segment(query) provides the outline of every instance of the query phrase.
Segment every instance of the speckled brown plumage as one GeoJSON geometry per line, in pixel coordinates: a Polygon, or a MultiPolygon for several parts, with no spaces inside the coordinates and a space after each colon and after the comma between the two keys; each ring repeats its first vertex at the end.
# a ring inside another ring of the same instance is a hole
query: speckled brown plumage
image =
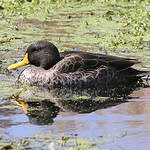
{"type": "Polygon", "coordinates": [[[59,54],[57,49],[52,43],[45,41],[39,41],[30,45],[27,51],[29,55],[29,60],[30,64],[34,65],[27,68],[21,73],[18,80],[22,83],[31,85],[47,87],[47,88],[54,87],[73,87],[77,88],[100,87],[102,88],[107,87],[116,87],[121,85],[121,87],[126,86],[134,82],[136,82],[141,78],[142,74],[146,72],[142,71],[139,71],[130,67],[133,65],[139,63],[137,60],[112,56],[97,54],[90,53],[78,51],[67,51],[59,54]]]}

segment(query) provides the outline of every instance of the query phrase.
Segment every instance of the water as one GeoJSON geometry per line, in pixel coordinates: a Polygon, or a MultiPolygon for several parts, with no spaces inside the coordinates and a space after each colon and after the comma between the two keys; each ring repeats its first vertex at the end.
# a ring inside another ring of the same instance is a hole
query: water
{"type": "MultiPolygon", "coordinates": [[[[46,100],[42,102],[33,102],[29,101],[22,103],[21,99],[17,105],[14,101],[8,101],[5,97],[10,95],[18,90],[14,85],[14,79],[16,79],[20,71],[21,70],[8,74],[0,73],[0,78],[1,81],[0,86],[0,137],[8,138],[11,139],[15,137],[22,138],[32,136],[36,134],[49,134],[52,136],[65,136],[75,134],[77,134],[79,138],[91,138],[95,139],[108,138],[109,140],[97,145],[101,148],[135,150],[149,149],[150,145],[149,141],[150,137],[150,88],[145,88],[137,90],[130,94],[131,98],[125,102],[118,102],[115,104],[111,103],[104,108],[99,102],[96,103],[92,102],[93,106],[85,108],[88,101],[84,104],[80,103],[76,105],[71,101],[68,103],[62,100],[54,104],[46,100]],[[36,109],[28,109],[31,107],[36,109]],[[41,109],[36,110],[37,107],[41,109]]],[[[29,20],[19,20],[18,23],[22,26],[27,27],[22,31],[20,28],[20,33],[16,32],[13,34],[24,36],[21,44],[19,39],[10,44],[18,48],[17,52],[7,51],[9,52],[2,51],[1,58],[3,60],[13,58],[16,60],[20,60],[24,56],[25,49],[30,42],[42,39],[47,39],[53,41],[58,41],[57,45],[60,50],[73,49],[78,49],[86,51],[99,52],[99,48],[96,43],[85,43],[85,41],[78,44],[73,41],[75,37],[74,32],[75,24],[81,16],[73,13],[74,21],[67,19],[68,14],[64,13],[60,15],[64,21],[60,20],[56,17],[56,21],[49,21],[29,20]],[[29,27],[34,29],[34,31],[29,30],[29,27]]],[[[4,68],[14,60],[11,60],[3,64],[4,68]]],[[[144,62],[141,66],[146,64],[149,62],[144,62]]],[[[93,35],[96,34],[92,32],[89,34],[93,35]]],[[[51,99],[53,103],[57,101],[51,99]]],[[[56,95],[54,93],[51,98],[56,95]]]]}
{"type": "MultiPolygon", "coordinates": [[[[150,101],[148,98],[147,92],[150,88],[146,88],[135,92],[130,96],[137,97],[139,93],[144,93],[137,99],[129,99],[129,101],[118,104],[101,109],[98,109],[89,113],[80,113],[71,111],[71,105],[67,111],[65,104],[64,107],[65,111],[60,109],[53,103],[46,100],[42,102],[38,103],[32,102],[28,102],[28,108],[31,106],[41,106],[40,111],[32,109],[28,109],[28,112],[25,111],[26,109],[11,102],[6,101],[2,99],[0,106],[0,135],[6,138],[10,138],[17,137],[21,138],[31,136],[35,134],[46,134],[48,133],[52,136],[65,136],[69,135],[76,134],[81,138],[99,138],[104,137],[109,139],[109,141],[98,145],[102,148],[126,149],[130,150],[135,149],[139,150],[143,149],[148,149],[150,145],[149,143],[150,127],[150,108],[150,101]],[[43,110],[44,114],[41,114],[43,110]]],[[[62,108],[64,103],[58,105],[62,107],[62,108]]]]}

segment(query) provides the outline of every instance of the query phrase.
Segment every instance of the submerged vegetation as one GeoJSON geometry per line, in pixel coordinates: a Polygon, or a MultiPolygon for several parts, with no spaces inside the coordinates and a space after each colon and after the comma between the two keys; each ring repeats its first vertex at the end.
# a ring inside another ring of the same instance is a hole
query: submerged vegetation
{"type": "Polygon", "coordinates": [[[13,150],[21,150],[19,149],[25,150],[36,149],[38,148],[50,150],[55,150],[55,148],[59,150],[110,150],[110,148],[108,148],[105,146],[104,145],[109,143],[113,143],[113,142],[118,140],[126,136],[127,136],[127,131],[123,131],[125,132],[119,133],[111,134],[105,137],[101,136],[98,138],[79,138],[77,134],[73,134],[69,136],[53,137],[52,137],[48,134],[39,134],[26,138],[22,139],[16,138],[9,140],[11,139],[6,139],[0,138],[0,149],[3,150],[8,150],[6,149],[13,150]]]}
{"type": "MultiPolygon", "coordinates": [[[[129,52],[131,53],[135,50],[140,50],[145,48],[150,39],[150,20],[150,0],[139,0],[135,1],[125,0],[117,1],[119,0],[61,0],[63,1],[57,0],[34,0],[30,1],[24,0],[11,1],[7,0],[1,0],[0,5],[2,8],[0,18],[8,23],[8,28],[19,31],[22,25],[13,24],[19,19],[27,19],[32,18],[37,19],[40,21],[45,21],[54,20],[53,16],[57,16],[57,19],[64,20],[71,19],[75,29],[68,29],[68,35],[72,36],[72,42],[80,44],[87,43],[94,44],[102,50],[110,50],[107,52],[116,52],[121,51],[122,53],[129,52]],[[74,32],[74,36],[73,37],[72,32],[74,32]],[[67,18],[64,18],[66,14],[67,18]]],[[[11,39],[10,38],[5,40],[7,41],[11,39]]]]}

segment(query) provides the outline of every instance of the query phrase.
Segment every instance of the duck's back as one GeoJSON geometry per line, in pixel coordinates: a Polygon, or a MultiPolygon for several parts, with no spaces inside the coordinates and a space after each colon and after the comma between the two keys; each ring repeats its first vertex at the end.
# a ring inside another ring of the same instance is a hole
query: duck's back
{"type": "Polygon", "coordinates": [[[109,67],[113,67],[119,70],[128,68],[134,65],[134,64],[141,63],[135,59],[126,58],[114,56],[101,54],[93,53],[84,52],[80,51],[66,51],[61,53],[60,54],[61,58],[63,59],[63,58],[72,56],[77,57],[77,56],[81,58],[85,63],[86,66],[87,64],[87,67],[93,64],[98,64],[93,66],[98,67],[102,65],[109,66],[109,67]]]}

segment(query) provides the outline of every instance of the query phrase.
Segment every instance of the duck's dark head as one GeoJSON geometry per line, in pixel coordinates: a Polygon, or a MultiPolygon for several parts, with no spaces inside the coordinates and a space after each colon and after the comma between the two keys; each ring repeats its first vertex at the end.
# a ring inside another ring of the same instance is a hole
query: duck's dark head
{"type": "Polygon", "coordinates": [[[25,59],[24,57],[23,61],[19,62],[20,63],[13,64],[8,67],[9,70],[15,69],[22,66],[29,64],[36,65],[34,66],[45,68],[43,69],[48,69],[55,65],[60,59],[59,51],[58,50],[56,46],[51,43],[47,41],[38,41],[34,43],[33,43],[28,47],[26,52],[25,55],[25,59]]]}

